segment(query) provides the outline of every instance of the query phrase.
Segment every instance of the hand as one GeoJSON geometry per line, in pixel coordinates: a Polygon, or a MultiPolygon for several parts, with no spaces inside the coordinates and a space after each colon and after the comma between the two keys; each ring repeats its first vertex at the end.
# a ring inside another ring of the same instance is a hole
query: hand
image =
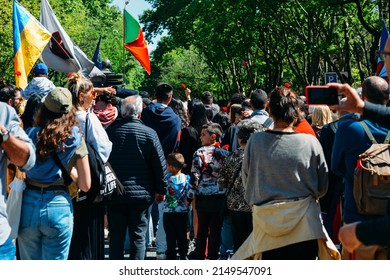
{"type": "Polygon", "coordinates": [[[185,90],[186,99],[189,100],[191,99],[190,94],[191,94],[191,90],[187,87],[185,90]]]}
{"type": "Polygon", "coordinates": [[[94,89],[98,96],[99,95],[105,93],[107,93],[111,95],[116,95],[116,91],[115,88],[111,87],[104,87],[100,88],[94,88],[94,89]]]}
{"type": "Polygon", "coordinates": [[[160,194],[156,193],[155,196],[155,201],[159,204],[164,201],[165,197],[165,195],[160,194]]]}
{"type": "Polygon", "coordinates": [[[253,111],[251,110],[247,110],[249,111],[243,111],[241,112],[241,116],[244,118],[249,118],[251,115],[253,111]]]}
{"type": "Polygon", "coordinates": [[[336,110],[362,114],[365,105],[364,102],[353,88],[347,84],[331,83],[327,84],[327,85],[333,88],[337,88],[335,89],[340,93],[344,94],[346,98],[346,101],[339,105],[330,106],[330,108],[336,110]]]}
{"type": "Polygon", "coordinates": [[[349,224],[348,224],[344,226],[340,229],[338,237],[344,248],[350,253],[351,253],[363,244],[357,239],[356,233],[356,229],[358,222],[355,223],[349,224]]]}

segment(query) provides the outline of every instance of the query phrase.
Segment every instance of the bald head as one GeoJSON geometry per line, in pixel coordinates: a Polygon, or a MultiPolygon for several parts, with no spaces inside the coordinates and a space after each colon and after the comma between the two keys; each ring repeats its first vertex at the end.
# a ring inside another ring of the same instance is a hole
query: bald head
{"type": "Polygon", "coordinates": [[[362,95],[363,99],[375,104],[379,104],[383,105],[387,104],[389,97],[389,86],[387,82],[382,78],[377,76],[372,76],[365,79],[362,84],[362,95]]]}

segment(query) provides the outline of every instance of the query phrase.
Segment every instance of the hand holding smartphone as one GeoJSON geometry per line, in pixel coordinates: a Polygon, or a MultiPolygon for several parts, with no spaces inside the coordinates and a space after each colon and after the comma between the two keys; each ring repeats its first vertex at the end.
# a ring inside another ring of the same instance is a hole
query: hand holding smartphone
{"type": "Polygon", "coordinates": [[[339,104],[339,101],[337,89],[327,86],[307,86],[305,89],[306,100],[306,104],[309,105],[335,105],[339,104]]]}

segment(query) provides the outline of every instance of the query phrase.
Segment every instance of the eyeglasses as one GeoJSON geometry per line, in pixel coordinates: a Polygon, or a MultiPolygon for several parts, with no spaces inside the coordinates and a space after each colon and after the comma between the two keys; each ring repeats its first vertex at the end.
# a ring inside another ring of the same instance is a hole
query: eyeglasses
{"type": "Polygon", "coordinates": [[[390,52],[383,51],[379,53],[380,58],[383,60],[385,60],[388,55],[390,55],[390,52]]]}

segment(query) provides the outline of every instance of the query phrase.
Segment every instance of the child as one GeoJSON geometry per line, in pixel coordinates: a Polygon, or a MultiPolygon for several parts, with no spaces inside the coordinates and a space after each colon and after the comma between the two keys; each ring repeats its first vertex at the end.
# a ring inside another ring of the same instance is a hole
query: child
{"type": "Polygon", "coordinates": [[[203,125],[200,138],[202,146],[194,153],[191,171],[191,189],[188,197],[192,198],[192,193],[196,194],[196,206],[198,218],[198,231],[195,251],[198,259],[205,259],[206,245],[208,237],[208,259],[213,260],[218,259],[218,254],[221,241],[221,233],[223,218],[221,214],[224,203],[224,197],[225,189],[217,184],[217,180],[219,172],[229,153],[227,150],[220,148],[219,140],[222,134],[222,130],[220,125],[216,123],[210,123],[203,125]]]}
{"type": "Polygon", "coordinates": [[[187,240],[187,223],[189,208],[187,204],[187,195],[189,188],[189,183],[190,179],[189,175],[181,173],[185,161],[183,155],[179,153],[171,153],[166,158],[168,174],[168,184],[166,198],[163,207],[163,223],[166,235],[167,247],[166,256],[168,260],[176,260],[176,242],[177,242],[180,259],[183,260],[187,259],[187,253],[188,249],[187,240]]]}

